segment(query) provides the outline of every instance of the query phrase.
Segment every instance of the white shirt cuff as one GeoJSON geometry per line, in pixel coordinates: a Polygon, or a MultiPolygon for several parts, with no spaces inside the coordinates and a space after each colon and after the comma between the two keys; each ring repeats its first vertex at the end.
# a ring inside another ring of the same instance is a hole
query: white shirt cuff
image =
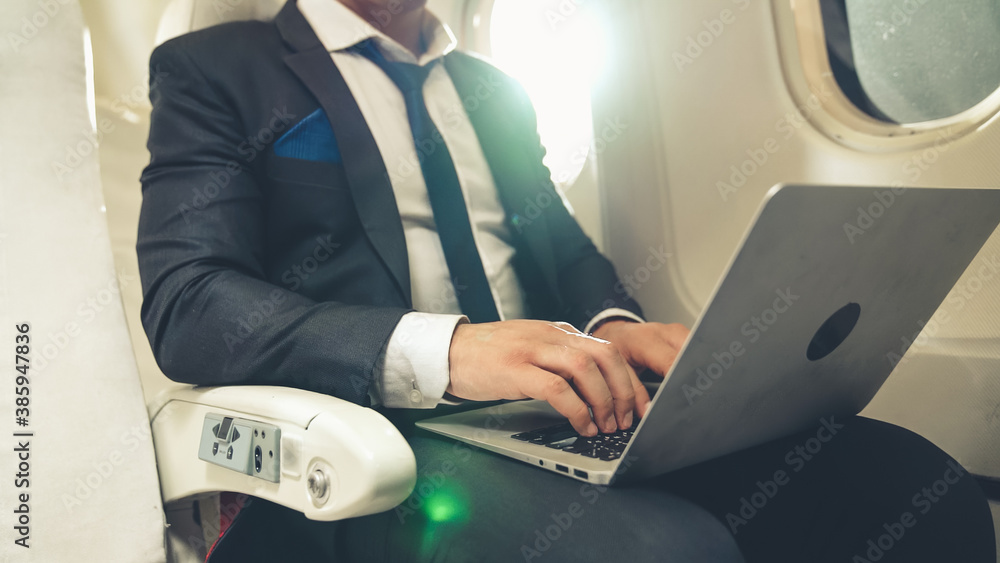
{"type": "Polygon", "coordinates": [[[632,312],[621,308],[610,308],[602,311],[592,318],[587,324],[583,332],[588,334],[592,332],[595,327],[602,322],[614,318],[624,318],[641,323],[646,321],[632,312]]]}
{"type": "Polygon", "coordinates": [[[374,381],[378,398],[383,406],[391,408],[433,408],[440,402],[450,382],[449,353],[452,336],[457,325],[468,320],[466,316],[409,312],[402,317],[394,330],[386,347],[382,372],[374,381]]]}

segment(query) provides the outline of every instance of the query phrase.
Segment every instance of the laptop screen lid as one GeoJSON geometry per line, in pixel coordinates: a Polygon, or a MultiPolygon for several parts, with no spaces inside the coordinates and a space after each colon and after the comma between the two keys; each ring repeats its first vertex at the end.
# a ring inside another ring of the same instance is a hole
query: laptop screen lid
{"type": "Polygon", "coordinates": [[[1000,222],[1000,190],[779,185],[770,190],[672,369],[661,386],[623,458],[632,460],[626,473],[620,466],[620,477],[630,479],[656,475],[786,435],[860,412],[869,402],[1000,222]]]}

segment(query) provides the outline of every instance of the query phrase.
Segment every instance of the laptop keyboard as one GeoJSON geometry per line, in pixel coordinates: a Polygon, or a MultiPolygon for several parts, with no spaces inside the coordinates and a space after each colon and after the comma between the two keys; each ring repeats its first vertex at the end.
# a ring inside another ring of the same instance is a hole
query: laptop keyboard
{"type": "Polygon", "coordinates": [[[534,430],[510,435],[514,439],[593,458],[610,461],[620,458],[638,423],[637,419],[631,428],[617,431],[611,434],[599,434],[593,437],[580,436],[573,428],[569,422],[562,423],[534,430]]]}

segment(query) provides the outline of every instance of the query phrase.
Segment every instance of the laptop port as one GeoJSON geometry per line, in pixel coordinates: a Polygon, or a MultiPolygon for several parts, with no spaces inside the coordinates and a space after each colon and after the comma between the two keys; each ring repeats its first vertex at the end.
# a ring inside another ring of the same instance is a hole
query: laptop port
{"type": "Polygon", "coordinates": [[[573,474],[577,477],[585,479],[589,478],[588,477],[588,472],[577,469],[573,469],[573,474]]]}
{"type": "Polygon", "coordinates": [[[569,473],[568,467],[566,466],[557,464],[556,466],[555,466],[558,471],[565,473],[569,473]]]}

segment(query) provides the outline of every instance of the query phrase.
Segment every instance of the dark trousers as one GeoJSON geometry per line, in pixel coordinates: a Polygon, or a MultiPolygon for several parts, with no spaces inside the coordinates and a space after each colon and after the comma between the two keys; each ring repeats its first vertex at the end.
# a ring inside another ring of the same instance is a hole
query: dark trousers
{"type": "Polygon", "coordinates": [[[805,432],[649,480],[605,487],[583,483],[500,456],[412,429],[408,421],[397,421],[413,448],[418,464],[417,486],[409,499],[392,511],[336,523],[311,522],[286,509],[259,502],[260,519],[269,523],[256,538],[252,554],[269,561],[413,561],[417,562],[618,561],[810,563],[924,562],[996,563],[994,532],[989,506],[978,484],[952,458],[925,439],[902,428],[861,417],[825,420],[805,432]],[[262,536],[272,538],[273,555],[260,545],[262,536]]]}

